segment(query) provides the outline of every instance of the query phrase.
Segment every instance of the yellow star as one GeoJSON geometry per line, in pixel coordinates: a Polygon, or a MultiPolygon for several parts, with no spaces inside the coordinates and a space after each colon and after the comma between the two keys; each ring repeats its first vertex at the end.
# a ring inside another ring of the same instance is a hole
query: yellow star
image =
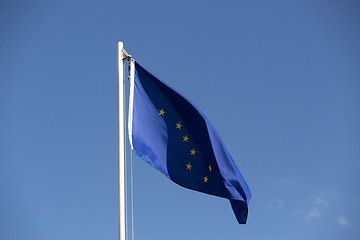
{"type": "Polygon", "coordinates": [[[212,168],[210,164],[209,167],[209,171],[212,172],[212,168]]]}
{"type": "Polygon", "coordinates": [[[178,123],[176,123],[176,127],[177,129],[181,129],[182,126],[180,122],[178,123]]]}
{"type": "Polygon", "coordinates": [[[195,156],[196,151],[194,150],[196,149],[194,149],[190,150],[191,153],[190,154],[194,156],[195,156]]]}
{"type": "Polygon", "coordinates": [[[183,141],[184,141],[188,142],[189,138],[186,134],[184,137],[183,135],[183,141]]]}
{"type": "Polygon", "coordinates": [[[188,164],[186,164],[186,169],[191,170],[192,166],[190,163],[188,164]]]}
{"type": "Polygon", "coordinates": [[[164,116],[165,112],[163,109],[160,109],[159,111],[159,115],[160,115],[164,116]]]}
{"type": "Polygon", "coordinates": [[[208,177],[206,175],[204,178],[204,183],[207,183],[208,181],[208,177]]]}

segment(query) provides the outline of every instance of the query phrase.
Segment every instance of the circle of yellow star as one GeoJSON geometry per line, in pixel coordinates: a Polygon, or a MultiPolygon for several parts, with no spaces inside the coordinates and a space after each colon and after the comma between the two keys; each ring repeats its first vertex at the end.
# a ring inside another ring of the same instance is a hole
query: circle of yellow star
{"type": "Polygon", "coordinates": [[[188,142],[189,138],[186,134],[184,137],[183,135],[183,141],[184,141],[188,142]]]}
{"type": "Polygon", "coordinates": [[[165,112],[163,109],[160,109],[159,111],[159,115],[160,115],[164,116],[165,112]]]}
{"type": "Polygon", "coordinates": [[[196,151],[194,150],[196,149],[194,149],[190,150],[191,153],[190,154],[194,156],[195,156],[196,151]]]}
{"type": "Polygon", "coordinates": [[[208,181],[208,177],[206,175],[204,178],[204,183],[207,183],[208,181]]]}
{"type": "Polygon", "coordinates": [[[178,123],[176,123],[176,127],[177,129],[181,129],[182,126],[180,122],[178,123]]]}
{"type": "Polygon", "coordinates": [[[186,168],[187,170],[191,170],[192,166],[189,162],[187,165],[186,163],[186,168]]]}
{"type": "Polygon", "coordinates": [[[209,171],[212,172],[212,168],[210,164],[209,167],[209,171]]]}

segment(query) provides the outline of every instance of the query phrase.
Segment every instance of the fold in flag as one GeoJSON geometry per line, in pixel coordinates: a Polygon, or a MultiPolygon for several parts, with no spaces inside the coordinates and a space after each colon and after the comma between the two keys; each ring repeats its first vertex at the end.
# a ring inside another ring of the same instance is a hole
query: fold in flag
{"type": "Polygon", "coordinates": [[[248,205],[251,195],[250,190],[217,132],[208,119],[192,104],[180,94],[147,71],[136,62],[131,61],[133,72],[130,84],[129,131],[130,143],[132,148],[138,156],[176,183],[183,187],[209,194],[229,199],[237,220],[241,224],[247,223],[248,205]]]}

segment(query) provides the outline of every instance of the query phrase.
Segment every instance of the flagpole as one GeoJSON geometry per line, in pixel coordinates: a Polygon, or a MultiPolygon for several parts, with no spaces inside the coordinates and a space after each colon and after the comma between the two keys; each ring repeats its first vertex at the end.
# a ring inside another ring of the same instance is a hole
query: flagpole
{"type": "Polygon", "coordinates": [[[119,221],[119,240],[125,240],[125,225],[126,227],[125,220],[125,134],[124,115],[125,111],[124,94],[124,83],[125,85],[124,76],[124,63],[123,54],[125,51],[123,47],[123,42],[118,42],[118,199],[119,221]]]}

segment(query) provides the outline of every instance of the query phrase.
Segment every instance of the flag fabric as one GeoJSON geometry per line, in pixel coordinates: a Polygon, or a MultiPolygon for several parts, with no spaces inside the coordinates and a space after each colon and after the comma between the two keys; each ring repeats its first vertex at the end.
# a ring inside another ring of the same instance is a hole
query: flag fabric
{"type": "Polygon", "coordinates": [[[129,135],[131,147],[137,155],[174,182],[183,187],[209,194],[229,199],[237,220],[241,225],[246,223],[248,212],[248,205],[251,195],[249,188],[217,132],[207,118],[190,102],[186,98],[150,73],[132,59],[132,75],[130,83],[129,118],[129,135]]]}

